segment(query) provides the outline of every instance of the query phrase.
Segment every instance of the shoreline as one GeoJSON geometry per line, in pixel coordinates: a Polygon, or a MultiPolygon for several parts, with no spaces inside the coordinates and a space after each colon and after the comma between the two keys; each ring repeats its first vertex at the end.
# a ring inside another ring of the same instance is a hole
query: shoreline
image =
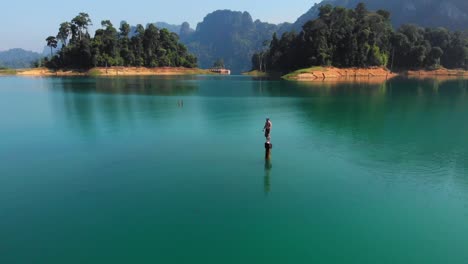
{"type": "MultiPolygon", "coordinates": [[[[392,72],[385,68],[380,67],[360,68],[313,67],[311,68],[301,69],[285,75],[277,73],[253,71],[242,73],[242,75],[257,77],[263,77],[280,78],[291,81],[306,82],[333,82],[360,81],[381,82],[399,76],[411,78],[468,78],[468,71],[460,69],[450,70],[451,69],[423,70],[410,70],[398,72],[392,72]]],[[[120,76],[166,76],[189,75],[214,75],[218,74],[205,69],[195,68],[171,67],[145,68],[147,67],[96,67],[88,70],[60,70],[56,71],[45,68],[19,69],[9,69],[0,71],[0,76],[19,76],[42,77],[57,76],[61,77],[70,76],[90,76],[94,77],[101,76],[115,77],[120,76]]]]}
{"type": "Polygon", "coordinates": [[[287,80],[302,81],[326,81],[330,79],[334,81],[341,80],[352,80],[357,78],[361,79],[365,78],[372,79],[377,78],[387,80],[398,75],[386,69],[381,67],[361,68],[347,68],[325,67],[311,67],[313,68],[301,69],[283,76],[282,78],[287,80]]]}
{"type": "MultiPolygon", "coordinates": [[[[468,71],[459,69],[459,70],[440,69],[434,70],[411,70],[398,72],[394,72],[382,67],[356,68],[317,67],[310,67],[312,68],[301,69],[285,75],[281,76],[281,78],[289,81],[308,82],[362,82],[366,80],[370,82],[381,82],[399,76],[414,78],[464,78],[468,77],[468,71]]],[[[266,77],[270,76],[270,73],[251,71],[242,74],[244,75],[260,77],[266,77]]]]}
{"type": "Polygon", "coordinates": [[[458,69],[452,69],[454,70],[449,69],[445,69],[441,68],[443,69],[429,70],[421,70],[411,71],[411,70],[404,72],[406,76],[411,77],[436,77],[434,76],[443,77],[468,77],[468,70],[458,69]]]}
{"type": "Polygon", "coordinates": [[[87,70],[60,70],[56,71],[45,68],[18,69],[15,75],[20,76],[44,77],[53,76],[127,76],[163,76],[190,75],[215,74],[207,70],[196,68],[170,67],[147,68],[145,67],[97,67],[87,70]]]}

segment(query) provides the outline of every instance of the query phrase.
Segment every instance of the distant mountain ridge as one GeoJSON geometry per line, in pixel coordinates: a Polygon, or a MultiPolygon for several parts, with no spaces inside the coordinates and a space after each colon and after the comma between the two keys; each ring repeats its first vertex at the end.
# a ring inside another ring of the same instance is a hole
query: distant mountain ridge
{"type": "Polygon", "coordinates": [[[179,34],[179,33],[181,29],[182,25],[175,25],[164,22],[157,22],[153,24],[155,25],[159,28],[165,28],[172,32],[179,34]]]}
{"type": "Polygon", "coordinates": [[[378,0],[324,0],[315,5],[299,18],[293,25],[292,29],[296,31],[300,31],[304,23],[310,20],[317,18],[320,6],[328,4],[335,6],[340,6],[348,8],[354,8],[357,4],[361,2],[365,4],[369,10],[375,11],[381,9],[388,10],[391,14],[391,19],[394,27],[398,27],[403,24],[416,24],[425,27],[445,27],[452,30],[468,30],[468,1],[466,0],[378,0]]]}
{"type": "Polygon", "coordinates": [[[257,51],[263,48],[264,41],[269,40],[274,33],[281,29],[281,26],[263,22],[259,20],[254,21],[248,12],[244,12],[225,10],[219,10],[207,15],[202,22],[199,23],[195,31],[181,36],[181,41],[187,45],[188,49],[198,57],[199,66],[203,68],[210,68],[216,60],[222,59],[227,67],[231,69],[234,73],[250,70],[250,63],[252,55],[257,51]]]}
{"type": "MultiPolygon", "coordinates": [[[[277,25],[263,22],[259,20],[254,20],[248,12],[244,12],[227,10],[217,10],[207,15],[202,22],[198,23],[194,31],[186,21],[180,25],[173,25],[162,22],[153,23],[159,28],[165,28],[179,35],[181,42],[187,46],[190,52],[197,56],[199,68],[208,68],[212,67],[214,62],[220,59],[223,60],[225,65],[235,73],[239,73],[250,70],[252,55],[264,47],[264,42],[270,39],[274,32],[284,32],[290,28],[292,24],[286,23],[277,25]]],[[[133,32],[136,27],[132,27],[133,32]]]]}
{"type": "Polygon", "coordinates": [[[38,53],[18,48],[14,48],[16,49],[12,49],[5,51],[0,51],[0,66],[4,67],[13,68],[27,68],[32,67],[33,63],[42,57],[42,55],[38,53]]]}
{"type": "Polygon", "coordinates": [[[369,10],[385,9],[391,13],[391,20],[394,27],[398,27],[403,24],[415,24],[425,27],[444,27],[454,30],[468,30],[468,0],[394,0],[390,1],[382,0],[324,0],[315,5],[293,23],[285,23],[277,25],[256,20],[254,21],[249,13],[227,10],[218,10],[209,14],[197,25],[196,30],[191,29],[188,23],[184,23],[179,32],[168,29],[179,34],[182,42],[187,45],[188,49],[198,57],[199,66],[204,68],[211,67],[214,61],[218,59],[223,59],[226,65],[236,73],[249,70],[251,55],[263,48],[263,42],[271,39],[273,33],[280,35],[285,32],[293,30],[299,32],[307,21],[317,18],[319,7],[326,4],[353,8],[360,2],[365,3],[369,10]]]}

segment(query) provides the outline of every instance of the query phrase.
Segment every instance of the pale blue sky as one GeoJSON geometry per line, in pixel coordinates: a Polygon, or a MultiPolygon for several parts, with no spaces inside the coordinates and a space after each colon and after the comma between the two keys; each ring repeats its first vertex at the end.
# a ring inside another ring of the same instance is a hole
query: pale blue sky
{"type": "Polygon", "coordinates": [[[233,0],[228,1],[212,0],[184,1],[174,0],[170,1],[152,0],[84,0],[80,1],[40,0],[11,0],[2,2],[2,11],[0,17],[0,51],[12,48],[22,48],[41,52],[45,43],[44,39],[49,35],[55,35],[61,22],[70,20],[80,12],[88,12],[95,25],[100,25],[100,20],[109,19],[117,26],[121,20],[125,20],[131,24],[145,24],[151,22],[163,21],[173,24],[180,24],[185,21],[189,22],[194,29],[197,23],[201,21],[206,14],[218,9],[229,9],[239,11],[248,11],[253,18],[272,23],[293,22],[319,0],[233,0]]]}

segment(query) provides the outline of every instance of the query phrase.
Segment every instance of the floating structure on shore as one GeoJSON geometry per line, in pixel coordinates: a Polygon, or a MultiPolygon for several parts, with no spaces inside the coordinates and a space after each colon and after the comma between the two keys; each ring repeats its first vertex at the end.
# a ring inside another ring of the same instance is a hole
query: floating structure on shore
{"type": "Polygon", "coordinates": [[[220,68],[212,68],[208,70],[211,72],[216,73],[224,75],[230,75],[231,73],[232,72],[228,69],[220,68]]]}

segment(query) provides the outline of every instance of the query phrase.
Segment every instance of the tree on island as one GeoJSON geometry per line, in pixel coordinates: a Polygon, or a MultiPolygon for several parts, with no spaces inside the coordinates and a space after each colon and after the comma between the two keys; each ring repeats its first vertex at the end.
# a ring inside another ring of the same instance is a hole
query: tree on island
{"type": "MultiPolygon", "coordinates": [[[[267,70],[267,64],[268,50],[268,46],[269,48],[271,42],[269,40],[265,40],[259,52],[255,53],[252,57],[252,65],[256,65],[258,70],[261,72],[266,72],[267,70]]],[[[274,38],[276,38],[276,33],[274,33],[274,38]]]]}
{"type": "Polygon", "coordinates": [[[58,34],[57,34],[56,38],[62,42],[62,46],[66,46],[67,45],[67,41],[70,36],[71,32],[71,23],[67,22],[65,22],[60,25],[58,34]]]}
{"type": "Polygon", "coordinates": [[[120,66],[173,67],[185,67],[192,68],[197,66],[197,58],[190,54],[185,46],[179,42],[179,37],[165,29],[160,29],[150,23],[146,29],[141,25],[137,25],[135,31],[131,33],[131,28],[128,23],[122,22],[117,30],[109,20],[103,20],[101,23],[101,28],[96,30],[93,38],[88,32],[88,27],[93,24],[88,14],[81,13],[69,22],[61,22],[55,41],[59,40],[63,44],[61,50],[46,63],[47,68],[55,68],[88,69],[92,67],[120,66]]]}
{"type": "Polygon", "coordinates": [[[274,34],[267,50],[258,52],[252,56],[252,66],[254,70],[264,70],[265,65],[270,69],[276,71],[290,71],[313,66],[360,67],[383,66],[381,67],[393,66],[397,69],[424,68],[434,68],[442,66],[448,68],[468,68],[468,38],[459,32],[451,32],[443,28],[423,28],[413,25],[402,25],[398,30],[394,31],[390,22],[390,12],[383,10],[373,12],[367,11],[365,4],[359,3],[354,10],[326,5],[320,7],[318,18],[304,23],[301,33],[287,32],[279,38],[274,34]]]}
{"type": "Polygon", "coordinates": [[[70,21],[73,27],[71,28],[74,29],[75,36],[77,34],[79,38],[79,40],[81,40],[84,33],[88,34],[88,27],[92,25],[92,22],[88,14],[83,12],[70,21]]]}
{"type": "Polygon", "coordinates": [[[52,59],[53,53],[53,49],[57,48],[57,44],[58,44],[56,37],[52,36],[48,36],[50,37],[47,37],[46,42],[47,42],[47,46],[50,47],[50,56],[52,59]]]}
{"type": "Polygon", "coordinates": [[[213,68],[217,69],[221,69],[225,68],[225,64],[223,59],[221,58],[217,59],[213,64],[213,68]]]}

